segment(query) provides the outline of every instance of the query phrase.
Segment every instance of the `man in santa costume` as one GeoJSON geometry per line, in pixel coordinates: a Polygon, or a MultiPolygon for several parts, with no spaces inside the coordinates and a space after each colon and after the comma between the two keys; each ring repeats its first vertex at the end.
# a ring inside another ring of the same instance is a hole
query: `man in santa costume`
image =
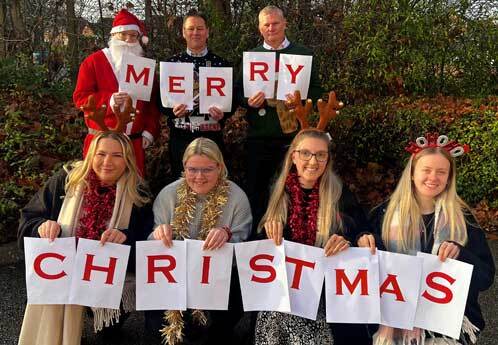
{"type": "MultiPolygon", "coordinates": [[[[75,90],[73,94],[73,99],[77,107],[83,107],[91,94],[95,99],[96,109],[106,105],[106,112],[104,121],[107,127],[113,128],[118,121],[113,113],[113,106],[122,106],[128,97],[127,92],[119,92],[118,78],[122,63],[123,54],[127,53],[142,56],[144,52],[139,40],[145,45],[148,41],[144,25],[136,16],[123,8],[115,17],[112,25],[111,36],[108,43],[109,47],[96,52],[87,57],[81,64],[75,90]]],[[[132,122],[127,124],[124,131],[129,136],[133,143],[138,167],[143,177],[144,169],[144,160],[145,154],[144,149],[153,143],[154,139],[158,137],[160,128],[159,114],[154,97],[156,93],[152,92],[152,98],[149,102],[138,100],[135,107],[137,111],[132,122]]],[[[86,117],[85,121],[88,128],[88,134],[85,139],[84,144],[83,155],[85,156],[91,141],[95,134],[102,130],[98,124],[86,117]]]]}

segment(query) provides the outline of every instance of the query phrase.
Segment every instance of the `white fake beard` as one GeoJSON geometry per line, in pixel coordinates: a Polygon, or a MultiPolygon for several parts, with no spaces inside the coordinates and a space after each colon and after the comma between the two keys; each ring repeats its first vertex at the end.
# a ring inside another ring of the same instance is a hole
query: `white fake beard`
{"type": "Polygon", "coordinates": [[[116,38],[110,37],[108,44],[110,50],[113,63],[117,71],[119,71],[121,67],[122,62],[123,54],[126,53],[138,56],[143,56],[144,52],[142,47],[139,42],[129,43],[120,40],[116,38]]]}

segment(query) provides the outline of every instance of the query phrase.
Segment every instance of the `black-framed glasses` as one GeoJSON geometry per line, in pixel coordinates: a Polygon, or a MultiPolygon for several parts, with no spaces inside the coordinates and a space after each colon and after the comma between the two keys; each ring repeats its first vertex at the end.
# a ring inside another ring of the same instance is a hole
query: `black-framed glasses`
{"type": "Polygon", "coordinates": [[[314,155],[318,162],[324,162],[328,160],[329,155],[327,151],[319,151],[315,153],[313,153],[307,150],[294,150],[294,152],[298,152],[299,156],[300,159],[306,161],[310,161],[314,155]]]}

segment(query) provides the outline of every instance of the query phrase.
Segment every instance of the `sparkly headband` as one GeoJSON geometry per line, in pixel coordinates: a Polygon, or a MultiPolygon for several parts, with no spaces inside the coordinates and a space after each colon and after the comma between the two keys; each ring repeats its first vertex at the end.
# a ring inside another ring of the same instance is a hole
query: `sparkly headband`
{"type": "Polygon", "coordinates": [[[406,151],[414,155],[423,150],[427,148],[435,148],[439,147],[444,149],[453,157],[457,157],[462,155],[470,151],[470,146],[466,144],[463,145],[455,141],[450,141],[446,135],[440,135],[437,133],[428,133],[423,137],[418,137],[415,142],[409,142],[408,146],[404,147],[406,151]]]}

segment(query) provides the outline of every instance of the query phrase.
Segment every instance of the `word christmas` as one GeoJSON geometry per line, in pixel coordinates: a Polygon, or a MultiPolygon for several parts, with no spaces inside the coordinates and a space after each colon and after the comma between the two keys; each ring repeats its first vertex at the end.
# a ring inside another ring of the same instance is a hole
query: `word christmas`
{"type": "MultiPolygon", "coordinates": [[[[376,323],[398,328],[411,329],[419,327],[457,338],[459,337],[473,266],[456,260],[448,259],[442,263],[436,256],[422,253],[412,256],[379,251],[374,256],[365,248],[350,248],[334,256],[325,257],[323,249],[287,241],[276,247],[272,240],[266,240],[224,245],[217,251],[203,251],[201,240],[174,241],[171,248],[165,247],[161,241],[144,241],[136,243],[136,310],[184,310],[188,308],[212,310],[227,310],[234,248],[243,300],[244,310],[268,310],[284,312],[315,320],[324,282],[327,322],[350,323],[376,323]]],[[[76,304],[95,307],[119,308],[130,248],[128,246],[108,243],[103,246],[98,241],[79,239],[77,251],[75,247],[75,238],[60,238],[51,243],[47,239],[25,238],[25,255],[28,304],[76,304]]]]}

